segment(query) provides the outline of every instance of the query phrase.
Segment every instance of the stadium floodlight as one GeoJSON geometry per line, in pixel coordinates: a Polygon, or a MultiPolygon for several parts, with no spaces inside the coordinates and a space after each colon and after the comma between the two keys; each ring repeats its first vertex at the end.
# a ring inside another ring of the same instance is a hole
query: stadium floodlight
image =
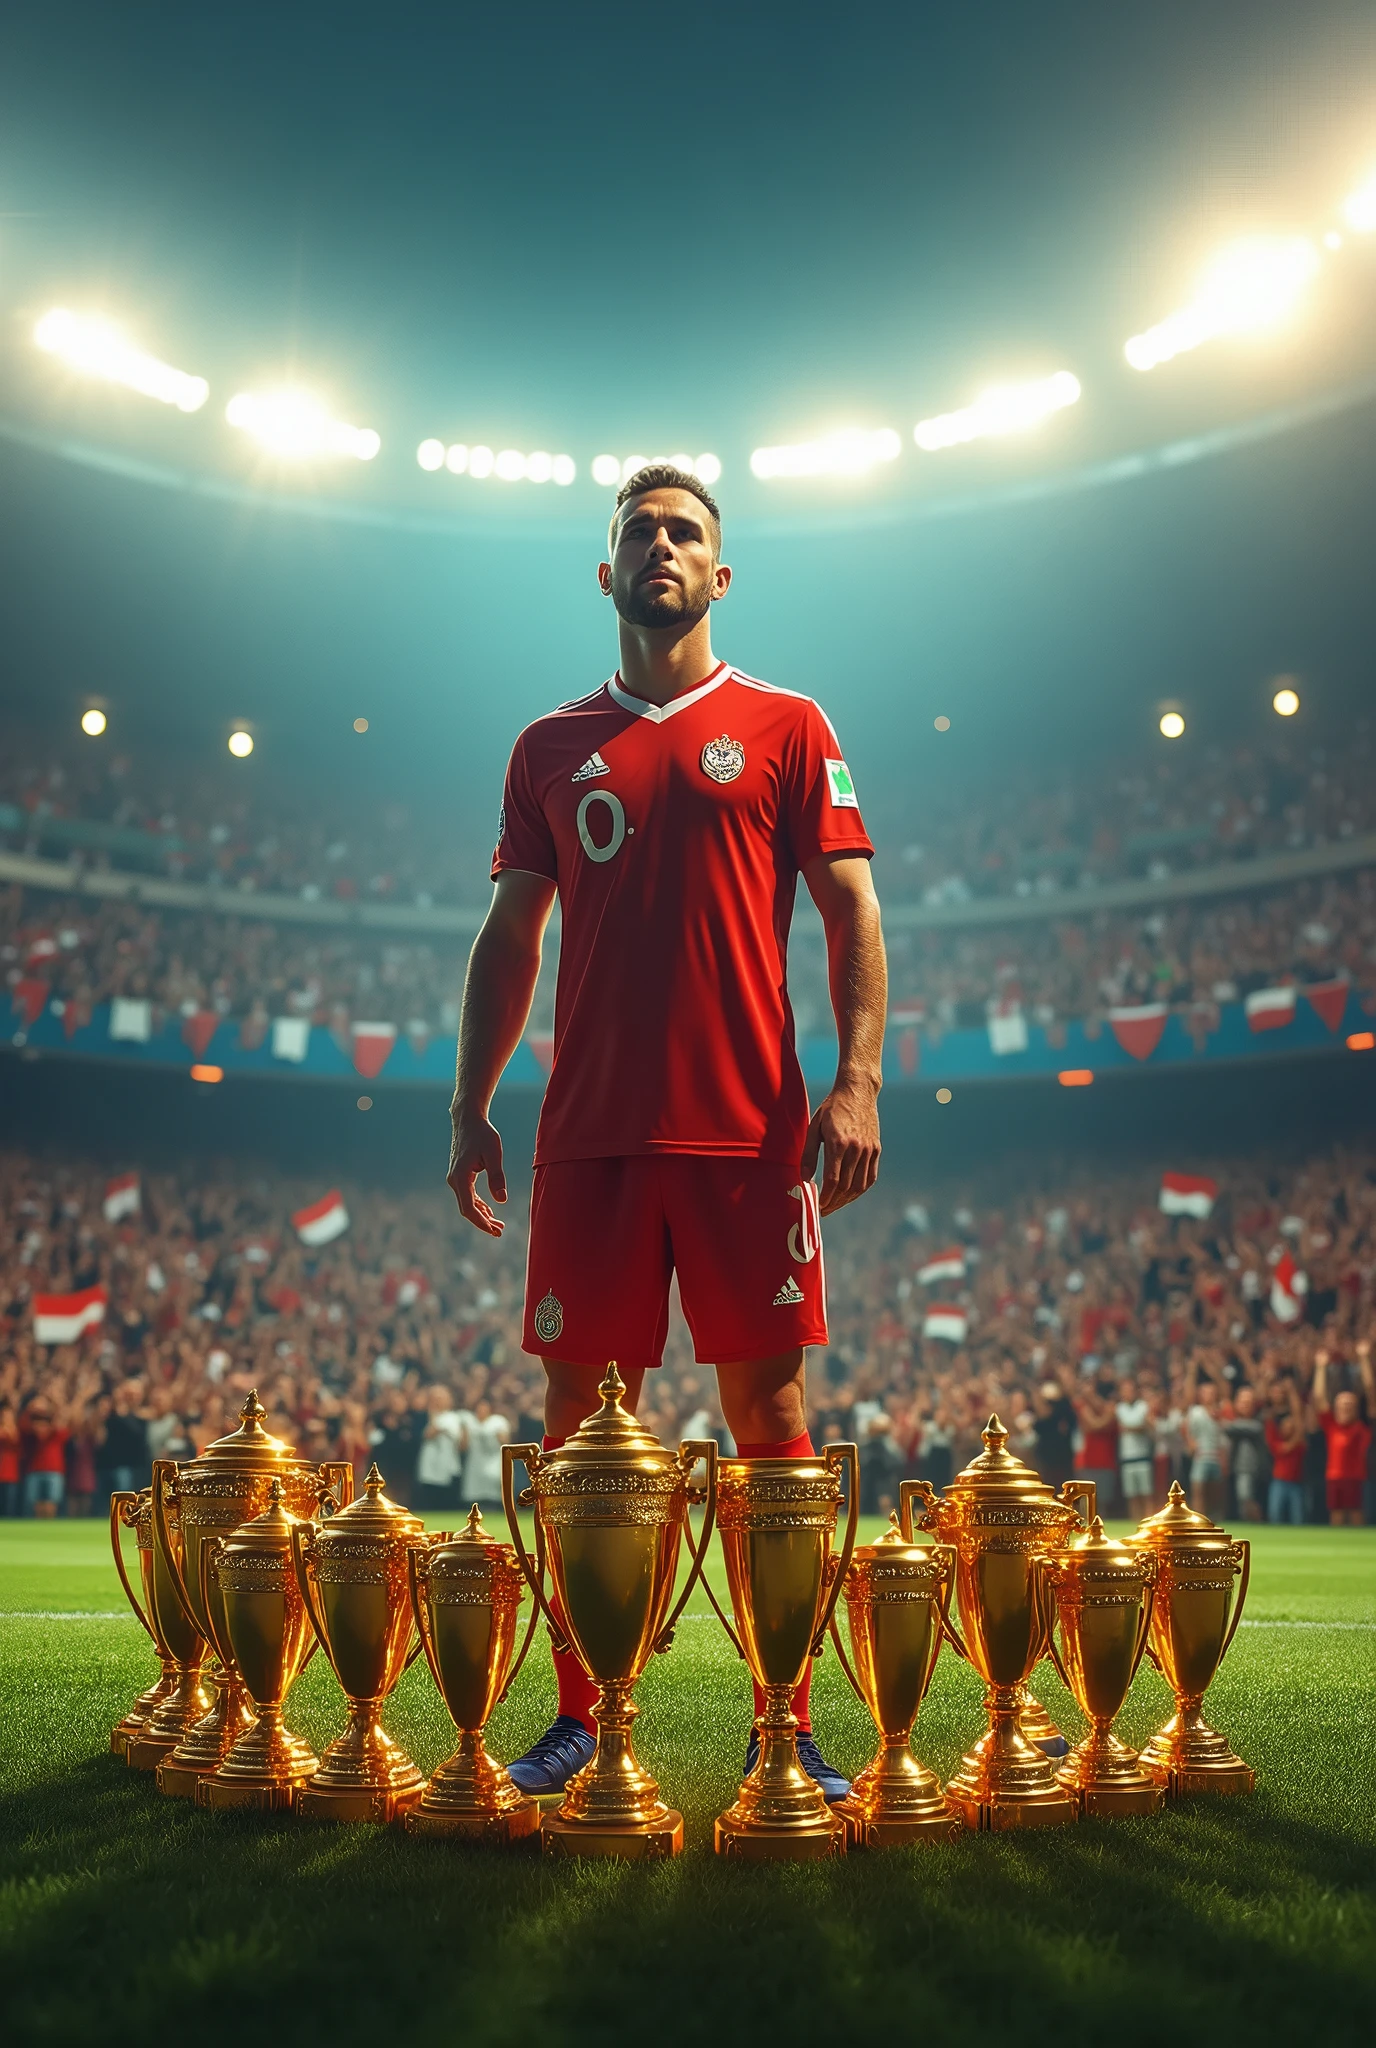
{"type": "Polygon", "coordinates": [[[625,482],[641,470],[649,466],[669,465],[695,477],[708,487],[720,478],[722,471],[721,459],[708,451],[696,456],[680,451],[649,455],[634,453],[623,458],[608,454],[599,455],[593,459],[590,470],[593,482],[603,487],[612,487],[625,482]]]}
{"type": "Polygon", "coordinates": [[[621,462],[616,456],[604,453],[594,457],[591,466],[592,481],[601,487],[612,487],[617,485],[621,478],[621,462]]]}
{"type": "Polygon", "coordinates": [[[1124,354],[1131,367],[1146,372],[1216,337],[1266,333],[1283,323],[1296,309],[1319,267],[1319,252],[1306,237],[1250,237],[1227,246],[1204,268],[1193,301],[1125,344],[1124,354]]]}
{"type": "Polygon", "coordinates": [[[246,758],[254,751],[254,740],[252,734],[243,728],[238,728],[230,733],[227,743],[228,749],[233,756],[240,759],[246,758]]]}
{"type": "Polygon", "coordinates": [[[1278,679],[1281,686],[1277,688],[1272,700],[1273,710],[1280,716],[1288,718],[1296,714],[1300,706],[1300,698],[1298,692],[1291,683],[1283,679],[1278,679]]]}
{"type": "Polygon", "coordinates": [[[502,449],[496,456],[493,467],[493,472],[498,479],[507,482],[517,482],[524,479],[526,472],[525,457],[521,452],[513,449],[502,449]]]}
{"type": "Polygon", "coordinates": [[[253,437],[270,454],[288,460],[346,457],[370,462],[380,450],[381,439],[374,429],[357,427],[333,418],[321,399],[301,391],[284,390],[264,393],[237,393],[225,408],[228,423],[253,437]]]}
{"type": "Polygon", "coordinates": [[[1030,430],[1048,416],[1079,401],[1082,385],[1071,372],[1062,370],[1042,379],[989,388],[966,408],[919,422],[912,431],[915,443],[927,453],[983,438],[1030,430]]]}
{"type": "Polygon", "coordinates": [[[106,730],[108,721],[105,711],[98,706],[91,706],[84,711],[80,720],[81,731],[88,736],[95,737],[102,735],[106,730]]]}
{"type": "Polygon", "coordinates": [[[1159,729],[1162,735],[1170,740],[1182,737],[1186,729],[1184,716],[1178,711],[1168,710],[1161,714],[1159,721],[1159,729]]]}
{"type": "Polygon", "coordinates": [[[470,450],[466,444],[452,444],[445,453],[443,465],[454,475],[464,474],[468,468],[470,450]]]}
{"type": "Polygon", "coordinates": [[[417,462],[422,469],[428,472],[435,472],[445,465],[446,453],[444,444],[437,439],[430,438],[423,441],[417,449],[417,462]]]}
{"type": "Polygon", "coordinates": [[[480,444],[469,449],[468,458],[468,474],[477,479],[484,479],[492,475],[495,463],[494,451],[486,445],[480,444]]]}
{"type": "Polygon", "coordinates": [[[713,453],[705,452],[698,455],[691,466],[692,472],[704,485],[710,486],[719,480],[722,472],[721,460],[713,453]]]}
{"type": "Polygon", "coordinates": [[[1347,198],[1343,207],[1343,216],[1350,228],[1359,233],[1376,233],[1376,171],[1362,185],[1347,198]]]}
{"type": "Polygon", "coordinates": [[[551,477],[556,486],[566,487],[574,483],[577,473],[577,467],[573,458],[564,452],[553,457],[551,477]]]}
{"type": "Polygon", "coordinates": [[[37,346],[80,374],[115,383],[189,414],[204,406],[209,394],[208,381],[177,369],[138,349],[118,326],[101,318],[82,316],[60,307],[52,309],[37,322],[33,337],[37,346]]]}
{"type": "Polygon", "coordinates": [[[876,430],[844,429],[814,441],[754,449],[750,459],[751,472],[760,480],[822,476],[852,476],[866,473],[878,465],[896,460],[902,444],[896,431],[886,428],[876,430]]]}
{"type": "Polygon", "coordinates": [[[464,475],[479,480],[494,478],[509,483],[522,482],[566,486],[576,480],[577,466],[572,456],[540,450],[527,453],[510,447],[496,452],[484,445],[451,444],[447,449],[439,440],[421,444],[424,451],[439,450],[439,461],[427,458],[421,466],[431,470],[445,468],[455,475],[464,475]]]}

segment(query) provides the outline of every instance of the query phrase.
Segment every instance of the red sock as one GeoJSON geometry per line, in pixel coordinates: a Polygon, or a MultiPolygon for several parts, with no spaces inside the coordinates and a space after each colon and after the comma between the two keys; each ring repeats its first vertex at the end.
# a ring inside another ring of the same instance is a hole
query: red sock
{"type": "MultiPolygon", "coordinates": [[[[805,1430],[801,1434],[784,1442],[771,1444],[737,1443],[736,1455],[742,1459],[777,1458],[799,1458],[815,1454],[809,1431],[805,1430]]],[[[810,1733],[810,1689],[812,1669],[811,1660],[792,1698],[792,1710],[799,1724],[799,1733],[810,1733]]],[[[761,1687],[753,1684],[756,1720],[764,1714],[766,1702],[761,1687]]]]}
{"type": "MultiPolygon", "coordinates": [[[[578,1720],[592,1734],[597,1733],[593,1712],[600,1689],[590,1680],[572,1649],[552,1650],[552,1658],[556,1677],[559,1714],[578,1720]]],[[[542,1445],[545,1451],[561,1448],[566,1438],[544,1435],[542,1445]]]]}

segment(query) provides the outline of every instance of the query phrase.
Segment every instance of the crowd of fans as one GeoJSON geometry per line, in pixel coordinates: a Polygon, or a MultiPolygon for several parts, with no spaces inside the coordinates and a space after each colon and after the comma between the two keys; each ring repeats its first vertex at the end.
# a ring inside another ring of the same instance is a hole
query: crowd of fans
{"type": "MultiPolygon", "coordinates": [[[[1094,1479],[1104,1511],[1140,1517],[1178,1480],[1216,1518],[1355,1522],[1371,1512],[1371,1424],[1376,1411],[1370,1345],[1376,1302],[1376,1153],[1343,1152],[1282,1168],[1237,1159],[1212,1164],[1221,1192],[1208,1220],[1161,1215],[1154,1172],[1067,1169],[1011,1191],[1008,1178],[925,1192],[889,1174],[876,1193],[827,1224],[831,1345],[809,1359],[809,1424],[817,1443],[852,1438],[861,1445],[863,1506],[882,1512],[908,1474],[943,1485],[976,1453],[991,1410],[1008,1426],[1013,1449],[1055,1484],[1075,1473],[1094,1479]]],[[[542,1369],[519,1349],[524,1243],[519,1200],[501,1241],[465,1232],[442,1184],[402,1194],[347,1188],[348,1232],[315,1251],[298,1242],[288,1219],[322,1189],[240,1169],[144,1178],[137,1212],[105,1220],[106,1169],[15,1154],[0,1155],[0,1510],[7,1514],[101,1513],[110,1490],[147,1483],[152,1457],[188,1458],[231,1428],[250,1389],[267,1405],[269,1426],[313,1458],[349,1458],[359,1476],[376,1457],[394,1496],[439,1513],[498,1498],[501,1442],[541,1436],[542,1369]],[[105,1317],[71,1345],[35,1342],[34,1297],[105,1289],[105,1317]]],[[[642,1414],[664,1440],[714,1433],[729,1449],[710,1369],[697,1365],[675,1317],[663,1371],[647,1378],[642,1414]]]]}

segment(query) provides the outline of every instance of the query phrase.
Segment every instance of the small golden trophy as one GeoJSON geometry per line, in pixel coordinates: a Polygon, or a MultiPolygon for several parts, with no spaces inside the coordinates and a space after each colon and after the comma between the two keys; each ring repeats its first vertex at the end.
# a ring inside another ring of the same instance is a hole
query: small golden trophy
{"type": "Polygon", "coordinates": [[[407,1554],[425,1540],[422,1521],[387,1498],[376,1463],[367,1474],[363,1497],[319,1525],[297,1520],[290,1529],[295,1577],[315,1634],[339,1680],[348,1702],[348,1722],[297,1795],[302,1817],[343,1822],[389,1822],[414,1804],[424,1791],[424,1777],[399,1744],[382,1729],[380,1715],[387,1698],[422,1646],[414,1637],[407,1554]]]}
{"type": "Polygon", "coordinates": [[[1178,1482],[1172,1484],[1165,1508],[1143,1521],[1131,1541],[1153,1553],[1159,1566],[1147,1649],[1175,1696],[1176,1713],[1142,1750],[1142,1762],[1166,1787],[1169,1796],[1198,1792],[1236,1794],[1253,1792],[1256,1773],[1235,1754],[1224,1736],[1204,1722],[1201,1703],[1232,1641],[1242,1615],[1250,1573],[1250,1542],[1233,1540],[1204,1514],[1191,1510],[1178,1482]]]}
{"type": "Polygon", "coordinates": [[[846,1853],[847,1825],[799,1762],[792,1697],[812,1656],[819,1655],[851,1560],[858,1517],[858,1456],[855,1444],[838,1443],[806,1458],[723,1459],[718,1473],[718,1520],[735,1627],[725,1619],[705,1577],[703,1583],[725,1630],[765,1695],[766,1709],[758,1723],[760,1754],[731,1807],[716,1820],[716,1853],[749,1859],[822,1858],[846,1853]],[[847,1527],[839,1559],[834,1550],[843,1466],[849,1474],[847,1527]]]}
{"type": "Polygon", "coordinates": [[[319,1766],[308,1745],[285,1728],[284,1699],[317,1646],[292,1565],[291,1530],[300,1523],[284,1507],[284,1483],[276,1477],[269,1484],[269,1507],[224,1539],[213,1539],[201,1546],[202,1607],[218,1629],[217,1613],[224,1612],[225,1635],[214,1645],[223,1662],[237,1668],[258,1716],[216,1770],[197,1781],[196,1804],[217,1810],[243,1806],[261,1811],[291,1810],[300,1786],[319,1766]]]}
{"type": "Polygon", "coordinates": [[[507,1695],[528,1650],[541,1609],[533,1602],[524,1638],[517,1652],[517,1616],[526,1581],[511,1546],[497,1542],[485,1531],[480,1509],[474,1504],[463,1532],[408,1551],[412,1608],[430,1669],[461,1739],[452,1757],[433,1774],[419,1803],[404,1816],[407,1832],[432,1837],[454,1836],[494,1843],[515,1841],[535,1833],[540,1821],[539,1802],[522,1794],[484,1746],[484,1728],[491,1714],[507,1695]]]}
{"type": "Polygon", "coordinates": [[[613,1362],[600,1385],[601,1405],[557,1451],[545,1452],[533,1444],[503,1447],[503,1497],[516,1554],[559,1646],[570,1645],[598,1690],[596,1751],[589,1763],[570,1780],[561,1805],[541,1821],[541,1839],[545,1852],[567,1855],[633,1858],[677,1855],[683,1846],[683,1817],[660,1801],[658,1786],[635,1757],[630,1734],[638,1711],[631,1694],[652,1653],[666,1651],[704,1560],[715,1508],[716,1442],[684,1441],[674,1453],[623,1408],[624,1384],[613,1362]],[[536,1518],[536,1559],[526,1553],[517,1516],[514,1465],[527,1466],[536,1518]],[[689,1524],[690,1472],[701,1459],[707,1463],[704,1530],[695,1548],[689,1524]],[[693,1562],[677,1605],[670,1611],[681,1539],[687,1543],[693,1562]],[[547,1599],[542,1582],[543,1555],[547,1553],[553,1592],[547,1599]]]}
{"type": "Polygon", "coordinates": [[[171,1694],[175,1684],[175,1664],[165,1644],[161,1643],[151,1622],[152,1541],[151,1534],[151,1489],[141,1492],[117,1492],[111,1494],[109,1523],[112,1548],[118,1576],[131,1608],[153,1644],[161,1669],[156,1683],[142,1691],[110,1733],[111,1753],[125,1759],[129,1738],[143,1727],[154,1710],[171,1694]],[[121,1528],[132,1528],[135,1533],[143,1600],[135,1595],[126,1571],[121,1544],[121,1528]]]}
{"type": "MultiPolygon", "coordinates": [[[[265,1412],[252,1390],[241,1411],[239,1429],[209,1445],[197,1458],[180,1465],[167,1459],[153,1461],[153,1522],[155,1543],[165,1562],[172,1590],[187,1620],[207,1643],[228,1642],[219,1588],[209,1590],[215,1616],[202,1606],[201,1547],[265,1511],[272,1478],[282,1479],[288,1511],[303,1518],[317,1515],[323,1500],[342,1503],[352,1499],[353,1471],[348,1463],[311,1464],[261,1426],[265,1412]]],[[[157,1783],[166,1795],[194,1798],[197,1779],[215,1770],[254,1718],[236,1665],[220,1658],[212,1675],[217,1697],[210,1712],[194,1724],[158,1766],[157,1783]]]]}
{"type": "Polygon", "coordinates": [[[1075,1536],[1044,1560],[1042,1566],[1061,1632],[1059,1649],[1053,1634],[1048,1639],[1049,1654],[1090,1724],[1090,1734],[1074,1748],[1055,1774],[1060,1784],[1075,1797],[1082,1815],[1109,1817],[1157,1812],[1165,1796],[1161,1785],[1131,1749],[1112,1733],[1112,1724],[1125,1699],[1146,1648],[1157,1574],[1155,1557],[1143,1549],[1108,1537],[1097,1514],[1087,1533],[1075,1536]]]}
{"type": "Polygon", "coordinates": [[[1061,1499],[1006,1448],[1008,1432],[994,1415],[983,1433],[985,1448],[938,1499],[927,1481],[903,1481],[899,1491],[904,1536],[912,1537],[912,1499],[922,1502],[921,1526],[954,1545],[957,1553],[956,1598],[961,1625],[947,1618],[945,1628],[952,1643],[985,1680],[989,1728],[947,1786],[948,1801],[969,1827],[986,1830],[1066,1824],[1078,1818],[1075,1801],[1057,1781],[1048,1758],[1023,1731],[1027,1678],[1048,1648],[1049,1627],[1039,1561],[1079,1525],[1074,1500],[1084,1499],[1093,1514],[1093,1485],[1067,1481],[1061,1499]]]}
{"type": "Polygon", "coordinates": [[[136,1597],[125,1573],[119,1542],[119,1525],[135,1527],[143,1598],[142,1619],[173,1678],[170,1686],[126,1736],[123,1753],[130,1768],[151,1771],[209,1709],[211,1700],[201,1681],[201,1669],[207,1650],[206,1642],[187,1621],[173,1592],[167,1568],[154,1538],[151,1487],[137,1494],[112,1496],[111,1531],[119,1576],[132,1605],[136,1597]]]}
{"type": "Polygon", "coordinates": [[[919,1545],[905,1540],[894,1514],[890,1529],[874,1544],[857,1547],[843,1585],[852,1655],[848,1658],[833,1614],[831,1631],[843,1671],[873,1717],[881,1739],[876,1757],[854,1780],[850,1795],[834,1809],[846,1819],[854,1846],[881,1848],[950,1840],[961,1831],[935,1774],[913,1756],[910,1735],[935,1668],[954,1585],[956,1556],[950,1547],[919,1545]]]}

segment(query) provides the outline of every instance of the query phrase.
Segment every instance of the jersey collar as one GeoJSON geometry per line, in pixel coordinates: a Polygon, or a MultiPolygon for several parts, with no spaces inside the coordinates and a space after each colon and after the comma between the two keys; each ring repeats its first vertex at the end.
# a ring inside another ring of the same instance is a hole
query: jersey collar
{"type": "Polygon", "coordinates": [[[656,723],[661,723],[699,701],[719,687],[731,673],[729,665],[722,661],[700,685],[660,706],[627,692],[622,686],[619,673],[606,684],[610,697],[623,710],[656,723]]]}

